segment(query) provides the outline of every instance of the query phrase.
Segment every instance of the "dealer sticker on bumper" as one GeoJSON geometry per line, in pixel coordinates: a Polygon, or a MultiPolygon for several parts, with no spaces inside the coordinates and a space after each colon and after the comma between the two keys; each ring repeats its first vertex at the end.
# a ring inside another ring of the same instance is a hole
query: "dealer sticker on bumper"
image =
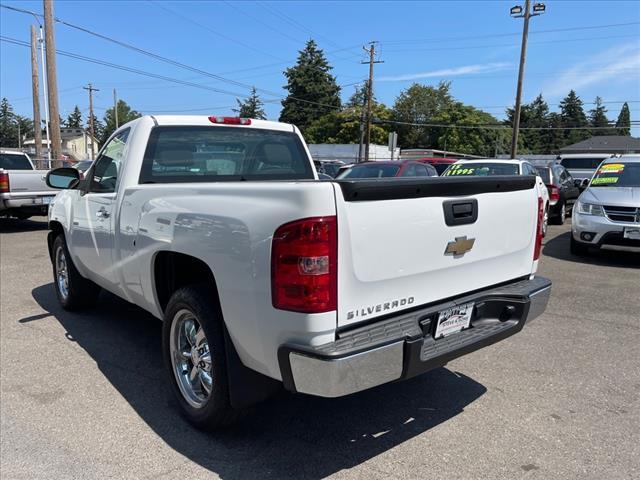
{"type": "Polygon", "coordinates": [[[469,303],[447,309],[440,312],[439,313],[436,329],[434,337],[436,339],[447,336],[460,331],[469,327],[473,311],[474,303],[469,303]]]}

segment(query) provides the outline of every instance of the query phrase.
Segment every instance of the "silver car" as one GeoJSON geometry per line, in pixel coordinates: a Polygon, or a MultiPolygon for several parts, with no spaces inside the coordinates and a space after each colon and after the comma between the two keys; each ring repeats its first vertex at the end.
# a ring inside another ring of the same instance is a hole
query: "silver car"
{"type": "Polygon", "coordinates": [[[588,188],[579,196],[572,218],[571,252],[578,255],[589,253],[589,247],[613,250],[640,252],[640,155],[623,155],[610,158],[601,164],[591,179],[588,188]]]}

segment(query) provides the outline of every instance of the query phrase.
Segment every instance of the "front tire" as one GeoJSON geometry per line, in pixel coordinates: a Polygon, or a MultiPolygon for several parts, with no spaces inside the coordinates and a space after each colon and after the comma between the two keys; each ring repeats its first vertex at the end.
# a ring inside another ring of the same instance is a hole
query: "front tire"
{"type": "Polygon", "coordinates": [[[584,256],[588,254],[589,252],[589,247],[578,242],[573,238],[573,235],[571,235],[570,244],[570,252],[575,255],[578,256],[584,256]]]}
{"type": "Polygon", "coordinates": [[[68,250],[64,236],[61,234],[54,239],[52,247],[53,272],[55,289],[59,301],[61,305],[65,310],[72,311],[80,310],[95,305],[96,301],[101,289],[96,284],[80,275],[71,258],[68,250]]]}
{"type": "Polygon", "coordinates": [[[163,354],[171,388],[185,417],[197,428],[211,430],[227,425],[236,420],[238,413],[230,404],[222,317],[219,306],[212,298],[211,288],[204,285],[193,285],[178,289],[172,296],[165,311],[163,330],[163,354]]]}

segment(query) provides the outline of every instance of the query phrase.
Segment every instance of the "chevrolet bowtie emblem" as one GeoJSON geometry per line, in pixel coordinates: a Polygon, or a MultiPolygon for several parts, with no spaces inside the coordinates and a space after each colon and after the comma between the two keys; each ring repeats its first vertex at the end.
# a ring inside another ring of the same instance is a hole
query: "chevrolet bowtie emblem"
{"type": "Polygon", "coordinates": [[[456,237],[455,240],[448,243],[444,253],[446,255],[453,255],[454,257],[463,256],[464,254],[472,249],[476,238],[467,239],[465,235],[463,237],[456,237]]]}

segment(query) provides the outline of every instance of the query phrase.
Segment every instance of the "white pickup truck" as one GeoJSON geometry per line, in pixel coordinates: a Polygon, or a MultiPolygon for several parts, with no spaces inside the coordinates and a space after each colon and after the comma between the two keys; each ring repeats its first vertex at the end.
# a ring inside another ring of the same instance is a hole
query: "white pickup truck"
{"type": "Polygon", "coordinates": [[[162,346],[171,386],[186,417],[197,426],[212,428],[230,422],[241,408],[265,398],[276,388],[334,398],[419,374],[516,333],[546,309],[552,282],[535,276],[541,245],[542,202],[537,196],[534,176],[319,181],[301,132],[293,125],[231,117],[181,116],[144,116],[119,128],[105,145],[82,181],[75,169],[56,169],[47,176],[49,185],[64,189],[50,206],[48,242],[57,295],[64,309],[76,309],[93,304],[101,287],[143,308],[164,321],[162,346]]]}
{"type": "Polygon", "coordinates": [[[21,219],[26,219],[34,215],[46,215],[49,204],[57,193],[45,184],[46,170],[36,170],[31,160],[27,154],[18,151],[0,150],[0,216],[12,216],[21,219]]]}

